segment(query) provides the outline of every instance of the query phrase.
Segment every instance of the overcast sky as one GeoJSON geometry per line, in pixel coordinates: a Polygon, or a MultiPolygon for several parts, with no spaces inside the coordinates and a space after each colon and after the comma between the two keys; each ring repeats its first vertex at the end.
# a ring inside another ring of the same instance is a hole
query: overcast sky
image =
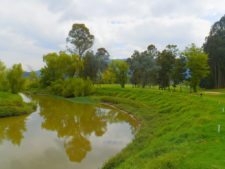
{"type": "Polygon", "coordinates": [[[225,0],[190,0],[186,1],[182,0],[0,0],[0,59],[10,66],[15,63],[22,63],[25,70],[36,70],[43,66],[42,58],[43,54],[60,51],[65,49],[67,35],[73,23],[85,23],[95,37],[95,44],[93,49],[104,47],[110,52],[112,58],[126,58],[130,56],[134,50],[144,50],[148,45],[152,43],[156,45],[158,49],[162,49],[168,44],[177,44],[180,49],[182,49],[189,44],[193,42],[201,46],[209,32],[211,25],[225,14],[225,0]]]}

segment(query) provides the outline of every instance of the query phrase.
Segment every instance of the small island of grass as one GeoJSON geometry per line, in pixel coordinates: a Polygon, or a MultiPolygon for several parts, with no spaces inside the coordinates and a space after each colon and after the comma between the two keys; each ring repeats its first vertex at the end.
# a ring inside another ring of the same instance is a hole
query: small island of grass
{"type": "Polygon", "coordinates": [[[7,92],[0,92],[0,118],[5,117],[12,116],[16,116],[30,113],[35,110],[35,105],[32,103],[25,103],[22,99],[18,94],[14,94],[7,92]]]}

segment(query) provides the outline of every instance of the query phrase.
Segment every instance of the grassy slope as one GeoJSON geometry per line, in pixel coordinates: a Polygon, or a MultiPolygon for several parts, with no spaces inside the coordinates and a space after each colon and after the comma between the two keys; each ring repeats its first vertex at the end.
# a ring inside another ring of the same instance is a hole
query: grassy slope
{"type": "Polygon", "coordinates": [[[24,103],[21,97],[18,95],[5,92],[0,92],[0,117],[14,116],[24,114],[29,113],[33,111],[34,111],[35,107],[36,106],[32,103],[24,103]]]}
{"type": "Polygon", "coordinates": [[[125,110],[134,114],[141,122],[141,128],[133,142],[119,154],[108,162],[106,164],[103,168],[106,169],[114,169],[112,168],[125,169],[127,168],[132,169],[214,169],[225,168],[225,161],[224,157],[225,149],[225,114],[222,110],[225,105],[225,94],[218,95],[210,94],[201,96],[197,95],[177,92],[161,91],[154,89],[135,89],[130,87],[123,89],[113,86],[104,87],[97,89],[95,98],[99,99],[103,101],[112,103],[125,110]],[[221,132],[217,133],[217,127],[219,123],[221,126],[221,132]]]}

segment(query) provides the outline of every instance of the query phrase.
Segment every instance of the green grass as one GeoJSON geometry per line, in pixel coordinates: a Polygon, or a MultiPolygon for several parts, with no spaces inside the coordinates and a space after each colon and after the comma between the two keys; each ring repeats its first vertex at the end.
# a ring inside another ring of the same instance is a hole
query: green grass
{"type": "Polygon", "coordinates": [[[19,95],[15,94],[13,94],[6,92],[0,92],[0,118],[2,117],[15,116],[30,113],[35,110],[35,106],[36,107],[34,103],[24,103],[22,99],[19,95]]]}
{"type": "Polygon", "coordinates": [[[225,149],[225,112],[223,112],[223,108],[225,108],[225,90],[219,90],[220,94],[216,93],[204,93],[202,97],[198,94],[191,94],[187,92],[183,92],[161,91],[155,88],[149,89],[132,88],[131,86],[128,86],[124,89],[114,85],[102,85],[101,88],[97,88],[95,96],[93,98],[106,102],[112,103],[121,109],[125,110],[135,115],[141,123],[140,129],[133,142],[126,147],[123,151],[106,163],[103,167],[103,169],[175,169],[220,169],[225,168],[225,161],[224,157],[225,149]],[[220,123],[221,127],[221,132],[217,133],[217,127],[220,123]]]}

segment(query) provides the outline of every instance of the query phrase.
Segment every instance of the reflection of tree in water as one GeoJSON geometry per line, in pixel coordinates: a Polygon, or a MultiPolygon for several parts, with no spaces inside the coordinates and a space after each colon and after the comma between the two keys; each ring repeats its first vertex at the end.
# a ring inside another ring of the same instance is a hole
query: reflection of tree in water
{"type": "Polygon", "coordinates": [[[88,138],[93,132],[97,136],[102,136],[106,132],[107,128],[107,123],[109,122],[111,123],[116,122],[127,121],[127,115],[119,115],[123,113],[114,113],[117,111],[108,109],[96,108],[95,106],[91,105],[76,104],[58,99],[51,98],[42,96],[36,96],[41,108],[40,114],[44,119],[42,126],[44,128],[52,131],[56,131],[59,138],[65,138],[64,145],[65,150],[71,161],[80,162],[83,160],[87,153],[87,152],[91,151],[91,144],[88,138]]]}
{"type": "Polygon", "coordinates": [[[23,138],[24,138],[23,134],[26,130],[25,121],[27,116],[17,116],[19,117],[15,117],[1,118],[0,121],[0,142],[7,140],[16,145],[20,145],[23,138]]]}
{"type": "Polygon", "coordinates": [[[85,157],[87,152],[91,150],[90,142],[84,137],[82,136],[77,136],[79,137],[74,137],[70,139],[67,140],[64,145],[66,152],[69,156],[70,160],[73,161],[79,162],[83,160],[82,159],[86,158],[85,157]]]}
{"type": "Polygon", "coordinates": [[[66,152],[72,162],[73,161],[80,162],[86,155],[91,149],[91,144],[87,137],[93,133],[97,136],[100,136],[104,134],[106,130],[106,126],[107,122],[103,118],[96,115],[95,112],[95,107],[90,105],[73,104],[73,103],[65,101],[59,99],[55,99],[47,97],[39,96],[38,99],[41,109],[40,115],[44,118],[42,125],[43,128],[53,131],[56,131],[59,138],[65,138],[64,145],[66,152]]]}

